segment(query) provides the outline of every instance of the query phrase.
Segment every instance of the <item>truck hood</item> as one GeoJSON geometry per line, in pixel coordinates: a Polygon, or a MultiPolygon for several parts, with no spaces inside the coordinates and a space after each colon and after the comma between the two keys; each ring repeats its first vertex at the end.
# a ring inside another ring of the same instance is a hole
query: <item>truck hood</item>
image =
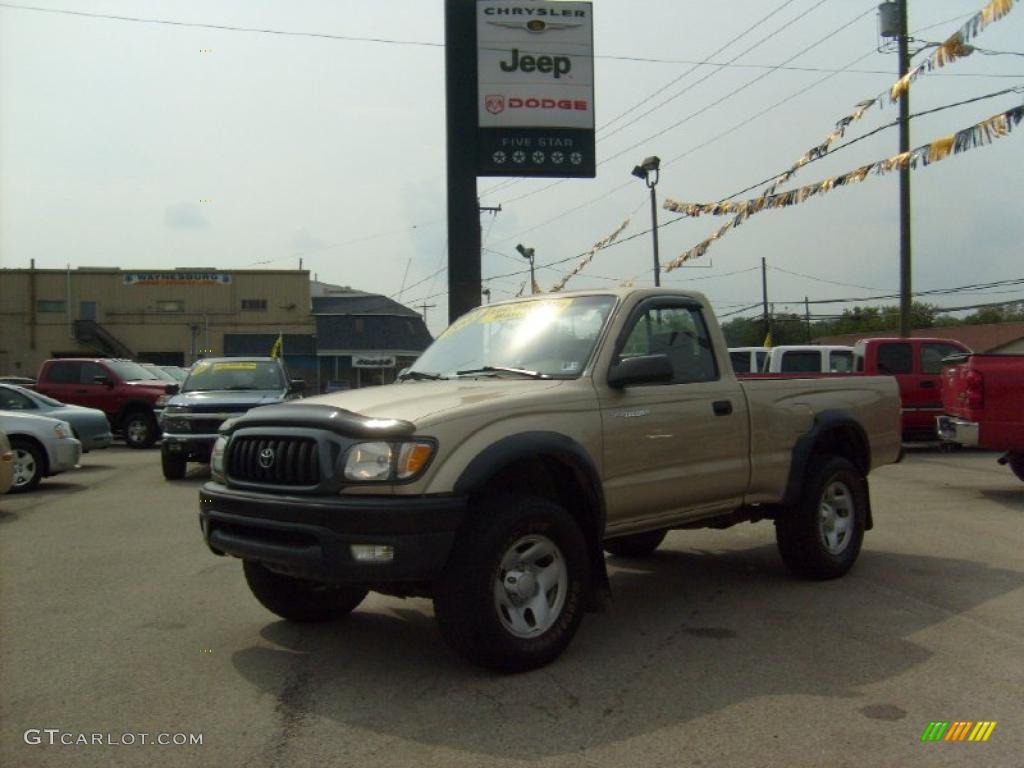
{"type": "Polygon", "coordinates": [[[489,377],[476,379],[410,382],[338,392],[290,402],[306,404],[325,405],[347,410],[368,417],[403,420],[419,425],[442,416],[451,416],[454,411],[507,408],[526,400],[535,398],[567,383],[561,380],[530,380],[489,377]]]}
{"type": "Polygon", "coordinates": [[[180,393],[172,397],[168,402],[167,406],[187,407],[197,412],[227,410],[245,410],[260,406],[281,403],[287,394],[282,390],[251,390],[241,391],[229,390],[223,391],[207,390],[180,393]]]}

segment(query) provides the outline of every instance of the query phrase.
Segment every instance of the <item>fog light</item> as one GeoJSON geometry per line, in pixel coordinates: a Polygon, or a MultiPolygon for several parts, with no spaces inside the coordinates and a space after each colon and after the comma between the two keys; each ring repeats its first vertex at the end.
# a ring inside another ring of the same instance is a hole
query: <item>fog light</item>
{"type": "Polygon", "coordinates": [[[357,562],[370,563],[384,563],[391,562],[394,557],[394,546],[377,544],[354,544],[349,547],[353,557],[357,562]]]}

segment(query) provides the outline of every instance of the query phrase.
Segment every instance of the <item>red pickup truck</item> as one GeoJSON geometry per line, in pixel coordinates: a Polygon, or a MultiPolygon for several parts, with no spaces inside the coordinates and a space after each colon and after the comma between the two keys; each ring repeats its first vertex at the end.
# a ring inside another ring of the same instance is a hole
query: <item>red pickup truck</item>
{"type": "Polygon", "coordinates": [[[129,447],[144,448],[152,446],[159,434],[157,418],[160,412],[158,400],[166,394],[168,381],[154,379],[154,375],[138,364],[128,360],[96,358],[47,359],[41,366],[35,387],[36,391],[66,403],[100,409],[106,414],[114,431],[120,431],[129,447]]]}
{"type": "Polygon", "coordinates": [[[945,368],[942,378],[942,398],[944,413],[936,419],[939,436],[945,441],[967,446],[975,446],[1005,452],[998,462],[1009,465],[1018,478],[1024,480],[1024,355],[1004,354],[970,354],[945,368]]]}
{"type": "Polygon", "coordinates": [[[936,417],[944,413],[940,390],[943,359],[951,355],[970,353],[970,349],[951,339],[917,337],[905,338],[894,337],[863,339],[854,345],[856,372],[871,375],[893,375],[900,389],[902,434],[904,440],[936,440],[936,417]]]}

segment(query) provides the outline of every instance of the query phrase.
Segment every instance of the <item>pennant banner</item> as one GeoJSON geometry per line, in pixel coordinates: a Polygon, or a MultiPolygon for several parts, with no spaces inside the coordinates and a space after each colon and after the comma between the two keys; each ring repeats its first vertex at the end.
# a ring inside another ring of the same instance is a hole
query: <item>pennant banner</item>
{"type": "Polygon", "coordinates": [[[928,57],[890,87],[889,96],[890,102],[896,102],[902,94],[908,90],[910,85],[920,74],[938,69],[955,60],[970,55],[974,49],[967,44],[989,25],[1005,17],[1012,9],[1017,0],[993,0],[973,16],[956,32],[948,38],[928,57]]]}
{"type": "Polygon", "coordinates": [[[834,129],[821,143],[807,150],[792,167],[774,179],[763,194],[772,195],[780,185],[785,183],[803,166],[825,155],[836,141],[843,137],[847,128],[853,123],[860,120],[868,110],[875,106],[881,106],[887,99],[893,103],[908,89],[910,84],[922,74],[942,67],[973,52],[967,42],[977,36],[985,27],[1007,15],[1018,0],[991,0],[991,2],[979,11],[958,30],[939,46],[933,54],[883,92],[872,98],[857,103],[853,111],[836,122],[834,129]]]}
{"type": "Polygon", "coordinates": [[[570,279],[580,273],[590,262],[593,259],[597,252],[611,244],[626,229],[630,222],[631,218],[626,218],[618,228],[608,236],[594,244],[590,250],[583,257],[573,270],[567,274],[550,289],[550,292],[558,292],[565,286],[570,279]]]}
{"type": "Polygon", "coordinates": [[[835,188],[862,182],[871,174],[880,175],[906,167],[915,169],[920,165],[925,166],[977,147],[986,145],[1009,134],[1024,118],[1024,105],[1003,112],[967,128],[919,147],[798,189],[737,202],[693,203],[666,200],[664,207],[669,210],[689,216],[735,214],[734,218],[698,245],[669,262],[664,268],[667,273],[689,260],[704,255],[712,243],[756,213],[766,209],[786,207],[805,202],[809,198],[830,192],[835,188]]]}

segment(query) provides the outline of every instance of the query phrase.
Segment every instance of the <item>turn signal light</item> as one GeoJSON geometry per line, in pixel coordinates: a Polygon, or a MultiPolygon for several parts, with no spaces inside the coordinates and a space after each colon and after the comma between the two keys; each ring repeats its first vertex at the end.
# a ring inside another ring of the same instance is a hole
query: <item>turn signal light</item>
{"type": "Polygon", "coordinates": [[[426,443],[406,443],[401,446],[397,467],[397,479],[402,480],[416,476],[423,470],[433,453],[433,445],[426,443]]]}

